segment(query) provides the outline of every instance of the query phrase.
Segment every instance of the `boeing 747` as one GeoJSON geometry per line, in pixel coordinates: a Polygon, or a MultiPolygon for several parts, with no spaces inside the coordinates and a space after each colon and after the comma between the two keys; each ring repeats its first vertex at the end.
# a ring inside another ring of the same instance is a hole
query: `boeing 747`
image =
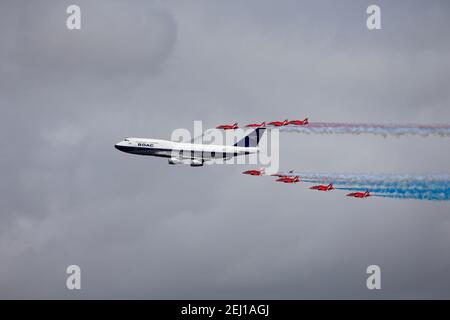
{"type": "Polygon", "coordinates": [[[192,166],[203,166],[206,162],[221,159],[228,160],[235,156],[257,154],[259,151],[258,145],[262,137],[265,132],[265,128],[257,128],[244,137],[232,146],[222,145],[214,145],[191,143],[182,143],[165,140],[141,138],[128,138],[116,144],[115,148],[124,152],[133,154],[168,158],[168,163],[172,165],[179,164],[189,164],[192,166]]]}

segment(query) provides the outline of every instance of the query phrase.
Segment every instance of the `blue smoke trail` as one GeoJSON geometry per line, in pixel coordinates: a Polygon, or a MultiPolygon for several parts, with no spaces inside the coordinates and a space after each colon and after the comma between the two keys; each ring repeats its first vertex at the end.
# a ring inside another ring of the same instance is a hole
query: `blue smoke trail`
{"type": "MultiPolygon", "coordinates": [[[[450,200],[450,188],[444,189],[435,189],[431,188],[427,189],[421,188],[420,189],[416,188],[370,188],[370,193],[374,196],[392,198],[406,199],[429,200],[442,200],[440,201],[450,200]]],[[[364,192],[369,188],[353,187],[337,187],[337,190],[357,191],[364,192]]]]}
{"type": "MultiPolygon", "coordinates": [[[[389,135],[397,136],[408,135],[417,135],[425,137],[431,135],[450,136],[450,125],[446,124],[438,125],[433,125],[405,124],[407,125],[391,124],[341,123],[332,123],[312,122],[307,125],[300,126],[290,125],[279,127],[275,127],[272,129],[277,129],[283,132],[293,132],[309,134],[368,134],[381,135],[385,137],[389,135]]],[[[269,125],[267,128],[271,128],[269,125]]]]}

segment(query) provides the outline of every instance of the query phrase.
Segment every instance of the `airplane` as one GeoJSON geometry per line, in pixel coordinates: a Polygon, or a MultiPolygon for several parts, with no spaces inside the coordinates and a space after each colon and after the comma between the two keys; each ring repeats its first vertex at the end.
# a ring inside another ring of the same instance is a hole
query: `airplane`
{"type": "Polygon", "coordinates": [[[358,198],[365,198],[371,196],[370,192],[369,191],[369,190],[364,191],[366,192],[356,192],[347,194],[347,196],[358,198]]]}
{"type": "Polygon", "coordinates": [[[283,176],[276,180],[278,182],[291,183],[295,183],[300,182],[299,176],[292,177],[288,176],[283,176]]]}
{"type": "Polygon", "coordinates": [[[246,127],[253,128],[261,127],[265,127],[266,123],[267,122],[263,122],[259,124],[258,123],[254,123],[246,125],[246,127]]]}
{"type": "Polygon", "coordinates": [[[216,129],[231,130],[238,129],[239,127],[238,128],[238,123],[234,123],[233,125],[220,125],[216,127],[216,129]]]}
{"type": "Polygon", "coordinates": [[[259,169],[256,169],[248,170],[241,173],[244,174],[255,176],[260,176],[264,175],[265,169],[263,168],[259,169]]]}
{"type": "Polygon", "coordinates": [[[289,124],[294,125],[305,125],[309,124],[309,122],[308,118],[303,119],[305,120],[293,120],[289,121],[288,125],[289,124]]]}
{"type": "Polygon", "coordinates": [[[330,185],[318,185],[310,187],[310,189],[314,190],[323,191],[330,191],[334,189],[333,184],[328,184],[330,185]]]}
{"type": "Polygon", "coordinates": [[[127,138],[122,141],[115,144],[115,148],[124,152],[134,154],[168,158],[168,163],[172,165],[179,164],[189,164],[193,167],[203,166],[207,162],[217,159],[229,160],[233,157],[243,155],[257,154],[259,151],[258,145],[265,132],[265,128],[257,128],[250,132],[238,142],[231,146],[223,145],[213,145],[175,142],[166,140],[141,138],[127,138]]]}
{"type": "Polygon", "coordinates": [[[277,127],[280,126],[285,126],[289,124],[289,120],[287,119],[283,121],[276,121],[270,122],[266,125],[277,126],[277,127]]]}

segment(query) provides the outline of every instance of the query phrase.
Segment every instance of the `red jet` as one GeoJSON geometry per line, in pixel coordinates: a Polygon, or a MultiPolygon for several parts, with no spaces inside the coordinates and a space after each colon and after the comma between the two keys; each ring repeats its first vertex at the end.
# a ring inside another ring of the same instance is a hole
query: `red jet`
{"type": "Polygon", "coordinates": [[[264,168],[260,169],[259,169],[248,170],[241,173],[254,176],[262,176],[264,173],[264,168]]]}
{"type": "Polygon", "coordinates": [[[300,182],[300,180],[299,176],[292,177],[290,176],[283,176],[276,180],[278,182],[291,183],[295,183],[300,182]]]}
{"type": "Polygon", "coordinates": [[[370,192],[368,190],[365,192],[356,192],[347,194],[347,196],[358,198],[365,198],[371,196],[370,192]]]}
{"type": "Polygon", "coordinates": [[[289,121],[288,125],[289,124],[294,125],[300,125],[298,126],[305,125],[309,124],[308,118],[303,119],[305,120],[293,120],[289,121]]]}
{"type": "Polygon", "coordinates": [[[289,120],[287,119],[283,121],[277,121],[269,122],[268,125],[277,126],[277,127],[280,126],[285,126],[289,124],[289,120]]]}
{"type": "Polygon", "coordinates": [[[258,123],[254,123],[246,125],[246,127],[255,128],[261,127],[265,127],[266,126],[266,122],[263,122],[259,124],[258,123]]]}
{"type": "Polygon", "coordinates": [[[334,188],[332,184],[328,184],[330,185],[318,185],[310,187],[310,189],[314,190],[323,191],[329,191],[334,190],[334,188]]]}
{"type": "Polygon", "coordinates": [[[231,130],[238,129],[239,127],[238,128],[238,123],[234,123],[233,125],[220,125],[216,127],[216,129],[231,130]]]}

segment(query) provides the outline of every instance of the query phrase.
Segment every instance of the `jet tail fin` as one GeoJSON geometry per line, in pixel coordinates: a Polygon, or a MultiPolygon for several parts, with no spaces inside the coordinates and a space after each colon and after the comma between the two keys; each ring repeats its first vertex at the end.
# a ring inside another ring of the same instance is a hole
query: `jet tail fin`
{"type": "Polygon", "coordinates": [[[241,140],[234,144],[235,147],[257,147],[262,137],[265,132],[265,128],[257,128],[241,139],[241,140]]]}

